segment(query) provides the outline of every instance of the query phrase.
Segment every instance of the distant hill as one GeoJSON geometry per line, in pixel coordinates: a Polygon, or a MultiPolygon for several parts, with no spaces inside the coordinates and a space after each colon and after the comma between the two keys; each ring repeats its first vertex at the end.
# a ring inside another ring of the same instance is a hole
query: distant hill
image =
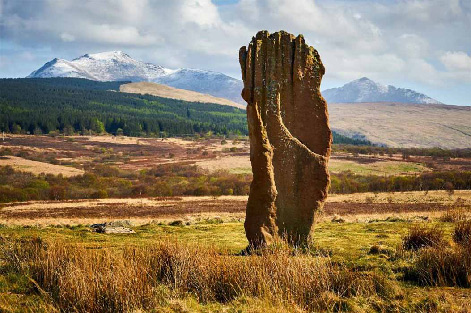
{"type": "MultiPolygon", "coordinates": [[[[106,131],[111,134],[120,134],[138,136],[158,136],[162,135],[175,136],[212,132],[216,134],[248,134],[245,110],[230,106],[211,103],[185,101],[162,97],[117,92],[121,86],[139,88],[149,83],[109,82],[102,82],[78,78],[45,78],[43,79],[0,79],[0,131],[12,132],[47,133],[57,131],[66,133],[81,132],[88,134],[90,130],[94,132],[106,131]]],[[[334,132],[334,142],[358,145],[369,145],[368,141],[346,137],[334,132]]],[[[158,92],[168,91],[175,92],[174,88],[163,87],[158,92]]],[[[150,84],[154,87],[162,85],[150,84]]]]}
{"type": "Polygon", "coordinates": [[[328,107],[331,129],[347,137],[368,140],[376,144],[381,144],[393,147],[430,147],[453,148],[471,148],[471,107],[431,104],[375,103],[329,103],[328,107]]]}
{"type": "Polygon", "coordinates": [[[183,89],[179,89],[160,84],[149,82],[138,82],[132,83],[124,84],[120,86],[120,91],[130,93],[147,94],[167,98],[177,99],[181,100],[194,102],[213,103],[230,106],[236,107],[241,109],[245,109],[244,105],[234,102],[224,98],[220,98],[209,95],[187,90],[183,89]]]}
{"type": "MultiPolygon", "coordinates": [[[[247,134],[246,111],[231,106],[201,102],[187,101],[141,94],[116,92],[122,86],[129,82],[103,82],[74,78],[49,78],[47,79],[0,79],[0,129],[9,132],[27,131],[31,133],[56,131],[67,132],[71,131],[80,132],[91,130],[99,133],[101,129],[112,134],[119,133],[119,128],[126,135],[140,136],[179,135],[212,132],[218,134],[247,134]]],[[[396,147],[420,147],[471,148],[471,107],[454,106],[439,104],[416,104],[408,103],[376,102],[374,103],[329,103],[328,108],[331,127],[334,133],[334,143],[342,143],[367,145],[371,143],[396,147]]]]}
{"type": "Polygon", "coordinates": [[[56,58],[48,62],[38,69],[32,72],[27,78],[41,78],[64,77],[82,78],[100,81],[127,81],[138,82],[145,81],[158,83],[181,89],[189,90],[207,94],[217,97],[222,97],[241,104],[245,104],[240,94],[243,86],[242,81],[228,76],[222,73],[198,69],[180,68],[182,69],[170,69],[157,65],[142,62],[134,59],[124,52],[118,51],[105,52],[92,54],[86,54],[71,61],[56,58]]]}
{"type": "Polygon", "coordinates": [[[346,84],[342,87],[323,90],[322,94],[328,103],[346,103],[369,102],[388,102],[407,103],[430,104],[441,104],[441,102],[410,89],[397,88],[390,85],[386,86],[373,81],[365,77],[364,77],[346,84]]]}

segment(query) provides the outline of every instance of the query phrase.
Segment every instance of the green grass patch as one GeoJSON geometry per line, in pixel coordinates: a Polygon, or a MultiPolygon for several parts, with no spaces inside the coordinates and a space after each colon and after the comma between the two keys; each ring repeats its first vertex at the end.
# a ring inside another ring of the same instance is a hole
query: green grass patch
{"type": "Polygon", "coordinates": [[[346,160],[332,159],[329,163],[329,169],[331,173],[339,173],[349,171],[355,174],[362,175],[404,175],[421,173],[430,170],[423,164],[419,163],[395,161],[381,161],[370,163],[358,163],[354,161],[346,160]]]}

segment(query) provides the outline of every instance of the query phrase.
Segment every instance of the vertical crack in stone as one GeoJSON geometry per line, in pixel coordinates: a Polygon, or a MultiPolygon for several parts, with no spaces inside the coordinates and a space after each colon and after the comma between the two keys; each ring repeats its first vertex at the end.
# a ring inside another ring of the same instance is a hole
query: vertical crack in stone
{"type": "Polygon", "coordinates": [[[327,105],[320,93],[320,84],[324,71],[324,67],[316,50],[306,44],[302,35],[297,37],[282,31],[270,35],[267,31],[261,31],[254,37],[249,45],[240,49],[239,57],[244,85],[242,96],[247,102],[247,114],[253,176],[247,208],[245,226],[247,238],[252,246],[268,245],[281,235],[293,244],[304,244],[309,240],[314,223],[315,213],[322,208],[330,182],[327,167],[332,138],[328,120],[327,105]]]}

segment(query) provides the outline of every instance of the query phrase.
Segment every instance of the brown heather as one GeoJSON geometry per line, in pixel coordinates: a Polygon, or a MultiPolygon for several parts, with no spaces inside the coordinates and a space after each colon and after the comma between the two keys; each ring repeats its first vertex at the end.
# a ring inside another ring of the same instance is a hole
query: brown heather
{"type": "Polygon", "coordinates": [[[194,296],[202,303],[215,301],[225,303],[244,296],[254,297],[310,311],[330,311],[337,310],[352,297],[376,297],[388,299],[397,295],[397,289],[395,283],[373,272],[357,272],[331,263],[329,259],[302,254],[283,245],[264,251],[258,255],[242,256],[223,254],[215,250],[201,246],[189,246],[174,242],[162,242],[152,247],[129,247],[121,250],[93,249],[75,245],[65,245],[57,242],[45,243],[38,239],[11,243],[3,252],[3,258],[17,271],[28,276],[37,283],[38,288],[50,294],[53,301],[62,312],[127,312],[135,310],[149,310],[164,305],[174,297],[194,296]]]}

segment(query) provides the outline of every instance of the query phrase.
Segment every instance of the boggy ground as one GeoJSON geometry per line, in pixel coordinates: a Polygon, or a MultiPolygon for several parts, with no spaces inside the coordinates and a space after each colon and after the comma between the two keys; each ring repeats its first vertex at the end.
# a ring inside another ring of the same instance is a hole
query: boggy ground
{"type": "MultiPolygon", "coordinates": [[[[202,196],[200,197],[168,197],[125,199],[93,199],[58,201],[38,201],[20,202],[0,204],[0,223],[8,225],[53,225],[95,223],[116,220],[129,220],[138,225],[151,222],[166,222],[178,219],[189,221],[214,216],[243,219],[248,196],[202,196]]],[[[423,219],[436,217],[447,211],[456,209],[471,210],[471,191],[455,191],[452,195],[445,191],[388,193],[360,193],[345,195],[330,195],[323,210],[319,215],[318,220],[328,220],[340,215],[345,221],[368,221],[380,218],[395,217],[410,218],[419,216],[423,219]]]]}
{"type": "MultiPolygon", "coordinates": [[[[56,137],[46,136],[14,135],[10,134],[0,144],[0,149],[5,150],[14,155],[28,159],[82,169],[82,168],[99,164],[113,165],[125,170],[140,170],[163,164],[172,163],[194,164],[195,162],[219,158],[242,153],[248,157],[248,143],[246,139],[240,140],[225,140],[210,138],[189,139],[169,138],[148,138],[104,136],[60,136],[56,137]]],[[[23,167],[16,167],[26,171],[32,171],[36,173],[41,173],[38,167],[34,168],[28,167],[26,163],[23,167]]],[[[0,166],[10,164],[7,154],[3,162],[0,158],[0,166]]]]}

